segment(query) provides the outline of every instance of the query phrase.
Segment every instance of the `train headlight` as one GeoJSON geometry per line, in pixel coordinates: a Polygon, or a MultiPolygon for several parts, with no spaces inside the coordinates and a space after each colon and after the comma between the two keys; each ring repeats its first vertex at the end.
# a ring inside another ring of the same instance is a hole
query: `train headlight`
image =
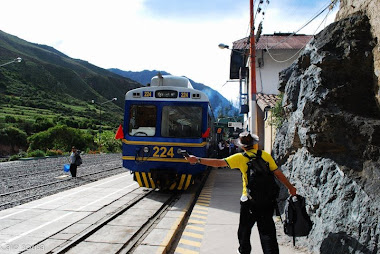
{"type": "Polygon", "coordinates": [[[150,151],[149,147],[144,147],[143,149],[144,153],[149,153],[149,149],[150,151]]]}

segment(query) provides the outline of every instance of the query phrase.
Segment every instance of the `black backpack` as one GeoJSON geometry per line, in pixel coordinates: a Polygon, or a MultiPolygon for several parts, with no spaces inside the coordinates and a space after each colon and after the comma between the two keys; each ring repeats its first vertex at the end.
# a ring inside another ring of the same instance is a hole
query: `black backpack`
{"type": "Polygon", "coordinates": [[[82,160],[80,155],[81,154],[77,153],[75,155],[75,165],[80,166],[82,164],[82,160]]]}
{"type": "Polygon", "coordinates": [[[305,198],[299,195],[294,196],[289,196],[286,201],[285,206],[285,214],[284,227],[284,231],[286,235],[293,236],[293,245],[295,245],[295,237],[303,236],[307,236],[311,230],[313,225],[312,221],[311,221],[309,216],[306,211],[305,198]]]}
{"type": "Polygon", "coordinates": [[[276,211],[278,211],[277,206],[277,202],[276,200],[278,197],[280,189],[276,182],[275,177],[271,170],[270,172],[269,163],[262,158],[262,150],[258,150],[255,156],[250,157],[247,153],[242,153],[245,157],[249,158],[249,162],[247,162],[248,168],[247,175],[248,179],[248,183],[247,187],[251,198],[252,205],[255,207],[269,207],[276,208],[276,211]]]}

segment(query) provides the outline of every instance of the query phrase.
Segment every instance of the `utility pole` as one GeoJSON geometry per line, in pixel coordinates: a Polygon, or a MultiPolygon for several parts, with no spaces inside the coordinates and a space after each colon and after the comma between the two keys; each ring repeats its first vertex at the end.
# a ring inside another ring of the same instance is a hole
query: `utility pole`
{"type": "Polygon", "coordinates": [[[99,109],[100,115],[99,113],[100,119],[99,136],[99,154],[101,151],[101,140],[102,124],[102,115],[101,113],[102,109],[102,105],[106,103],[113,102],[111,101],[115,101],[118,99],[115,97],[105,102],[101,103],[96,103],[94,99],[91,102],[94,104],[100,105],[99,106],[100,111],[99,109]]]}
{"type": "Polygon", "coordinates": [[[251,128],[250,133],[258,135],[257,126],[257,107],[256,96],[257,92],[256,87],[256,71],[255,56],[256,52],[255,45],[254,21],[254,1],[250,0],[250,79],[251,99],[251,103],[250,107],[251,111],[250,118],[251,128]]]}

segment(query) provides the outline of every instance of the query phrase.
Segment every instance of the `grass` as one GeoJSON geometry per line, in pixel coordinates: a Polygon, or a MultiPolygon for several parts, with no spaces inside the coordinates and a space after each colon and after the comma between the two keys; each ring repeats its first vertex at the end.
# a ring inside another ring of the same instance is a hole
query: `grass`
{"type": "MultiPolygon", "coordinates": [[[[2,113],[0,117],[0,121],[4,121],[6,116],[12,116],[16,118],[16,119],[20,119],[26,121],[32,121],[34,122],[36,118],[41,117],[51,120],[62,115],[48,109],[38,109],[30,107],[14,105],[10,106],[2,105],[0,105],[0,112],[2,113]]],[[[82,112],[86,109],[83,107],[71,107],[77,112],[82,112]]],[[[74,120],[75,119],[85,120],[87,118],[83,117],[74,116],[74,120]]],[[[66,115],[64,118],[68,118],[66,115]]]]}
{"type": "MultiPolygon", "coordinates": [[[[10,105],[0,104],[0,123],[5,127],[15,126],[16,123],[5,123],[6,116],[11,116],[15,118],[17,123],[18,121],[28,122],[32,124],[35,123],[37,118],[43,118],[49,120],[53,122],[58,119],[65,120],[70,119],[76,122],[84,122],[93,120],[95,124],[92,129],[97,131],[100,126],[99,122],[99,110],[95,106],[89,105],[83,105],[85,106],[77,105],[72,105],[60,103],[67,108],[69,108],[73,111],[71,115],[65,115],[61,113],[54,112],[54,110],[44,109],[36,109],[36,108],[17,105],[10,105]],[[93,117],[86,116],[82,113],[87,111],[85,110],[93,110],[93,117]]],[[[106,114],[103,108],[102,111],[102,129],[107,130],[111,130],[115,128],[116,124],[107,121],[103,118],[107,115],[106,114]]]]}

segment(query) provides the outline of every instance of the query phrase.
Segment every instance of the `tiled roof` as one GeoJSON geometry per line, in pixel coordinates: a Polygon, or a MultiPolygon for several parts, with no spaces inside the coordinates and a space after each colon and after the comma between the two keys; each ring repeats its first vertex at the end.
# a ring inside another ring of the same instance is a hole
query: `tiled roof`
{"type": "Polygon", "coordinates": [[[262,109],[260,110],[265,111],[266,108],[267,110],[274,107],[279,99],[277,95],[271,94],[266,94],[258,93],[256,97],[256,99],[258,106],[262,109]]]}
{"type": "MultiPolygon", "coordinates": [[[[291,36],[285,35],[278,35],[262,35],[259,40],[256,44],[256,49],[267,49],[265,48],[274,49],[300,49],[304,47],[313,37],[312,35],[295,35],[291,36]]],[[[249,41],[248,37],[233,42],[233,49],[249,49],[249,41]]]]}

